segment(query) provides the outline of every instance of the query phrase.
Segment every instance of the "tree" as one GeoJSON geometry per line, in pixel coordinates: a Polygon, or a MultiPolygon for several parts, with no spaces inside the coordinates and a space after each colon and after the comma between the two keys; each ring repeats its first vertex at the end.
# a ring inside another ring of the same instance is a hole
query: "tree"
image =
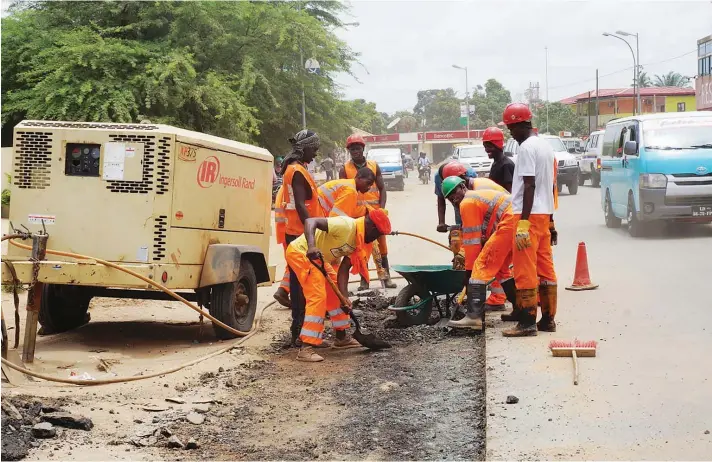
{"type": "Polygon", "coordinates": [[[652,86],[652,82],[650,78],[645,71],[641,71],[637,80],[638,86],[638,87],[643,88],[651,87],[652,86]]]}
{"type": "Polygon", "coordinates": [[[662,75],[655,75],[654,80],[654,86],[659,87],[685,87],[689,84],[690,78],[673,71],[671,71],[666,74],[662,75]]]}
{"type": "Polygon", "coordinates": [[[471,115],[471,129],[482,129],[495,125],[501,121],[502,114],[507,104],[511,103],[511,93],[499,82],[495,79],[490,79],[485,82],[484,87],[478,86],[471,98],[471,104],[474,104],[474,115],[471,115]]]}
{"type": "Polygon", "coordinates": [[[557,134],[561,131],[571,131],[575,136],[580,136],[588,133],[587,126],[583,118],[577,115],[571,107],[557,102],[552,103],[548,103],[548,131],[547,128],[547,112],[546,105],[542,103],[537,104],[532,107],[534,116],[533,121],[533,125],[539,129],[541,133],[546,133],[557,134]]]}
{"type": "Polygon", "coordinates": [[[290,148],[287,139],[301,128],[301,89],[305,90],[308,125],[320,134],[325,143],[341,143],[362,115],[341,100],[334,78],[337,73],[350,71],[357,55],[333,33],[333,28],[340,25],[339,15],[347,7],[336,1],[262,2],[133,2],[129,1],[69,2],[35,1],[12,6],[2,21],[2,110],[3,138],[8,140],[13,126],[24,118],[99,121],[136,122],[145,119],[261,145],[278,154],[290,148]],[[320,76],[304,71],[300,56],[317,59],[321,66],[320,76]]]}
{"type": "Polygon", "coordinates": [[[373,134],[380,134],[385,133],[385,129],[387,122],[384,118],[382,113],[378,112],[376,108],[376,104],[372,102],[367,102],[363,99],[355,99],[357,100],[345,101],[343,102],[348,119],[352,121],[351,126],[364,130],[373,134]]]}
{"type": "Polygon", "coordinates": [[[420,91],[416,94],[418,99],[413,111],[414,116],[420,121],[425,120],[425,124],[424,128],[427,130],[452,130],[459,127],[460,107],[461,100],[452,88],[445,89],[435,89],[420,91]]]}

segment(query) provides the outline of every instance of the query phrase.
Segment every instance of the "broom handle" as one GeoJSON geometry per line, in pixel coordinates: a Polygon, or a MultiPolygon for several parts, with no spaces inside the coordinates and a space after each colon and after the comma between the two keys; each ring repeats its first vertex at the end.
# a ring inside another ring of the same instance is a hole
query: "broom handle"
{"type": "Polygon", "coordinates": [[[574,367],[574,385],[578,385],[579,379],[579,371],[577,357],[576,351],[574,348],[572,351],[572,356],[574,367]]]}

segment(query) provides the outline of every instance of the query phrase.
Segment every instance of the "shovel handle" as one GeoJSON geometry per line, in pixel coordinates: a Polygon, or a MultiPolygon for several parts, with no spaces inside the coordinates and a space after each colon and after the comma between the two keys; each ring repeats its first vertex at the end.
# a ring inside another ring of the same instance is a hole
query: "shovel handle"
{"type": "Polygon", "coordinates": [[[315,267],[321,272],[339,299],[342,304],[350,310],[352,305],[349,299],[343,295],[338,287],[334,281],[330,278],[325,269],[323,259],[319,259],[321,264],[319,264],[314,260],[310,260],[315,267]]]}

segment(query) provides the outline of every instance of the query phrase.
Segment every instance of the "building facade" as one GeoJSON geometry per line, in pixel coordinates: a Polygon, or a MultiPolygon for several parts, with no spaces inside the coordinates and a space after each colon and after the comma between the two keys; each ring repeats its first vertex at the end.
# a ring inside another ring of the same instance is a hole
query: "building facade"
{"type": "MultiPolygon", "coordinates": [[[[633,88],[623,88],[619,89],[600,89],[597,98],[596,91],[587,92],[559,101],[563,104],[568,105],[589,125],[589,130],[593,131],[603,126],[612,119],[634,115],[635,101],[635,94],[633,88]],[[596,111],[596,102],[598,102],[598,111],[596,111]]],[[[693,88],[679,87],[648,87],[640,89],[641,107],[641,113],[681,112],[695,111],[697,107],[695,95],[697,91],[693,88]]]]}
{"type": "Polygon", "coordinates": [[[696,98],[696,106],[698,110],[705,110],[712,111],[712,35],[710,35],[697,41],[698,47],[698,73],[695,80],[696,98]]]}

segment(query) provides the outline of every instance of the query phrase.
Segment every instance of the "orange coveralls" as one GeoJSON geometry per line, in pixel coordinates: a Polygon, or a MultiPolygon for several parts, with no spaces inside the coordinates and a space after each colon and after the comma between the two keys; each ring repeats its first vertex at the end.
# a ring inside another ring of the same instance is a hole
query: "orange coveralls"
{"type": "MultiPolygon", "coordinates": [[[[306,237],[302,235],[290,244],[287,249],[287,262],[295,273],[303,289],[306,300],[306,309],[303,323],[301,327],[300,338],[305,344],[314,345],[321,345],[324,327],[324,319],[327,313],[335,330],[346,330],[350,325],[350,318],[341,308],[339,299],[321,272],[314,265],[306,255],[307,247],[306,237]]],[[[359,242],[363,242],[365,234],[364,225],[364,218],[354,219],[340,216],[328,218],[329,231],[325,232],[320,230],[316,230],[315,243],[326,260],[344,257],[348,258],[353,252],[359,252],[359,242]]],[[[329,278],[336,283],[337,279],[337,274],[332,265],[325,260],[324,267],[329,278]]]]}
{"type": "MultiPolygon", "coordinates": [[[[380,192],[377,186],[374,182],[369,191],[363,194],[359,194],[361,200],[365,206],[380,209],[380,192]]],[[[344,164],[344,169],[347,179],[354,179],[358,171],[358,167],[350,160],[344,164]]],[[[377,240],[378,248],[382,256],[387,256],[388,252],[386,237],[385,235],[381,235],[377,240]]],[[[376,162],[371,160],[366,160],[366,166],[375,174],[376,174],[378,166],[376,162]]]]}
{"type": "MultiPolygon", "coordinates": [[[[495,182],[487,178],[468,178],[466,185],[469,190],[473,191],[490,190],[497,191],[502,193],[509,194],[507,190],[495,182]]],[[[502,287],[499,281],[495,280],[489,287],[491,292],[486,302],[486,304],[491,306],[504,305],[506,301],[506,296],[502,287]]],[[[462,215],[462,204],[460,207],[460,212],[462,215]]],[[[465,267],[470,271],[471,267],[465,267]]]]}
{"type": "MultiPolygon", "coordinates": [[[[513,277],[510,268],[512,257],[512,236],[514,232],[514,222],[511,210],[511,199],[509,193],[492,190],[468,191],[460,205],[460,210],[463,226],[463,247],[465,251],[465,265],[467,270],[471,271],[470,284],[490,284],[494,278],[501,290],[501,283],[513,277]]],[[[502,289],[502,296],[506,299],[502,289]]]]}
{"type": "MultiPolygon", "coordinates": [[[[310,218],[323,216],[318,200],[318,194],[316,185],[311,175],[301,162],[292,162],[285,169],[282,188],[284,188],[282,201],[285,220],[285,243],[290,243],[304,233],[304,228],[296,208],[292,181],[295,173],[300,172],[308,183],[311,191],[311,198],[305,201],[308,214],[310,218]]],[[[289,264],[288,260],[286,261],[290,270],[289,282],[290,286],[290,296],[292,316],[292,323],[291,330],[293,339],[299,334],[303,321],[305,309],[305,303],[303,290],[293,268],[289,264]]]]}
{"type": "Polygon", "coordinates": [[[340,179],[326,182],[318,188],[318,200],[323,212],[324,216],[328,217],[337,216],[347,216],[353,218],[358,218],[366,215],[366,207],[362,197],[357,191],[354,179],[340,179]]]}

